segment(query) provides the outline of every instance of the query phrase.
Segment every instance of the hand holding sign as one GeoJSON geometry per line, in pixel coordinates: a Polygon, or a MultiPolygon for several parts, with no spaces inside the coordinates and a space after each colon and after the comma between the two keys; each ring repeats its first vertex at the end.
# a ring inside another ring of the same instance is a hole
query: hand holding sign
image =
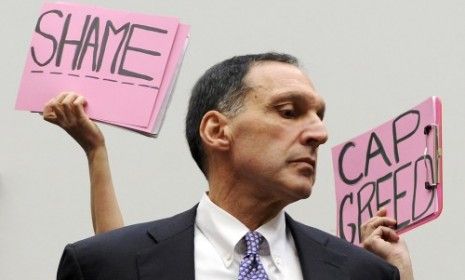
{"type": "Polygon", "coordinates": [[[84,150],[87,156],[90,178],[90,190],[92,221],[95,233],[101,233],[124,226],[122,215],[118,203],[113,185],[106,147],[104,137],[97,125],[88,117],[84,109],[86,101],[83,97],[71,92],[64,92],[50,100],[46,105],[43,111],[43,115],[45,120],[57,125],[62,128],[76,140],[84,150]]]}
{"type": "Polygon", "coordinates": [[[332,149],[336,196],[338,212],[337,223],[339,235],[350,242],[357,244],[361,242],[361,224],[373,217],[375,212],[383,207],[387,208],[397,222],[397,231],[406,231],[437,217],[440,213],[442,208],[442,167],[441,148],[442,144],[441,135],[441,103],[437,97],[433,97],[384,124],[344,143],[337,146],[332,149]]]}
{"type": "Polygon", "coordinates": [[[89,104],[86,112],[93,119],[125,127],[150,134],[157,134],[169,99],[185,48],[189,32],[189,26],[180,23],[178,19],[170,17],[153,16],[112,10],[90,6],[65,3],[45,3],[35,27],[17,99],[16,109],[40,112],[44,103],[58,92],[73,90],[85,96],[89,104]]]}
{"type": "Polygon", "coordinates": [[[50,100],[43,109],[43,116],[45,120],[61,127],[78,142],[83,149],[88,154],[105,145],[104,137],[97,125],[88,117],[84,109],[87,102],[84,97],[71,92],[65,92],[50,100]]]}
{"type": "Polygon", "coordinates": [[[361,226],[361,238],[363,247],[381,257],[385,260],[399,269],[400,273],[400,279],[405,280],[413,280],[413,271],[408,249],[404,240],[398,235],[394,229],[396,222],[394,219],[387,217],[387,208],[382,208],[374,216],[361,226]]]}

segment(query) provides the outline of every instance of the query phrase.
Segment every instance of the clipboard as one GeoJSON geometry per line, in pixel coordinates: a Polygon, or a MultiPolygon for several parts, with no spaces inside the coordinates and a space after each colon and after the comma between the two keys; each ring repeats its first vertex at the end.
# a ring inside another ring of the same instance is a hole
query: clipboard
{"type": "Polygon", "coordinates": [[[407,231],[431,221],[439,217],[443,209],[443,153],[442,108],[442,102],[440,98],[436,96],[434,96],[424,102],[427,106],[431,106],[432,119],[431,124],[424,127],[424,133],[426,141],[425,147],[424,156],[430,155],[433,163],[432,171],[433,171],[429,177],[430,180],[426,180],[425,185],[425,189],[429,190],[435,193],[436,197],[436,210],[428,216],[409,227],[397,231],[400,233],[407,231]]]}
{"type": "Polygon", "coordinates": [[[373,129],[333,147],[332,154],[337,206],[337,232],[340,237],[354,244],[359,244],[361,238],[359,229],[364,222],[373,217],[380,208],[387,208],[388,216],[398,221],[397,233],[404,233],[431,221],[440,216],[443,208],[443,163],[442,118],[442,103],[439,97],[433,96],[414,107],[373,129]]]}

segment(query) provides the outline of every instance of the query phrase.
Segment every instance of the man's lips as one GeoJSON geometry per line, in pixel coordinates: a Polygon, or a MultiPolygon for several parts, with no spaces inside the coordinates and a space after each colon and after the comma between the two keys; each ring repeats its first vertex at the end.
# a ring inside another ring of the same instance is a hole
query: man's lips
{"type": "Polygon", "coordinates": [[[312,167],[314,170],[315,164],[315,160],[309,157],[301,157],[303,158],[299,158],[288,161],[291,163],[305,163],[312,167]]]}

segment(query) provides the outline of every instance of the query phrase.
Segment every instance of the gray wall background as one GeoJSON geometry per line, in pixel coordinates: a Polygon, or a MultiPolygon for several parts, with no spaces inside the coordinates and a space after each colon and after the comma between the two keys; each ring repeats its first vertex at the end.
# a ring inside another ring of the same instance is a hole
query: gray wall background
{"type": "MultiPolygon", "coordinates": [[[[154,139],[106,125],[99,125],[106,136],[115,185],[126,223],[131,224],[171,215],[188,208],[198,201],[207,184],[191,159],[183,133],[185,112],[190,89],[196,80],[209,66],[232,55],[273,50],[292,53],[301,59],[320,93],[328,103],[326,122],[330,133],[330,140],[321,150],[317,181],[312,197],[289,207],[289,212],[302,221],[335,234],[335,205],[330,148],[339,143],[387,120],[433,95],[441,96],[444,103],[444,212],[439,219],[403,235],[410,248],[416,279],[462,279],[465,275],[465,263],[462,256],[465,249],[464,203],[465,191],[463,171],[464,166],[465,114],[465,3],[461,1],[379,1],[367,0],[345,1],[204,1],[90,0],[77,2],[95,4],[112,8],[180,17],[183,21],[192,25],[191,39],[174,95],[159,138],[154,139]]],[[[0,279],[53,279],[64,244],[92,235],[87,168],[84,152],[63,131],[45,122],[36,114],[14,111],[15,100],[33,28],[42,2],[6,0],[2,2],[0,55],[2,91],[0,99],[0,279]]]]}

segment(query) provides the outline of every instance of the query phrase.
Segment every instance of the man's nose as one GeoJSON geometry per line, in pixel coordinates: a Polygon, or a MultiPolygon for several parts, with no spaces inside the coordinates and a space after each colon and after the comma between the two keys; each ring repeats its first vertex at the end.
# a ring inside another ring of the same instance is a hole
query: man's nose
{"type": "Polygon", "coordinates": [[[323,122],[319,117],[315,117],[304,125],[303,130],[301,136],[301,142],[303,145],[317,147],[320,145],[325,143],[328,139],[328,133],[326,127],[323,122]]]}

